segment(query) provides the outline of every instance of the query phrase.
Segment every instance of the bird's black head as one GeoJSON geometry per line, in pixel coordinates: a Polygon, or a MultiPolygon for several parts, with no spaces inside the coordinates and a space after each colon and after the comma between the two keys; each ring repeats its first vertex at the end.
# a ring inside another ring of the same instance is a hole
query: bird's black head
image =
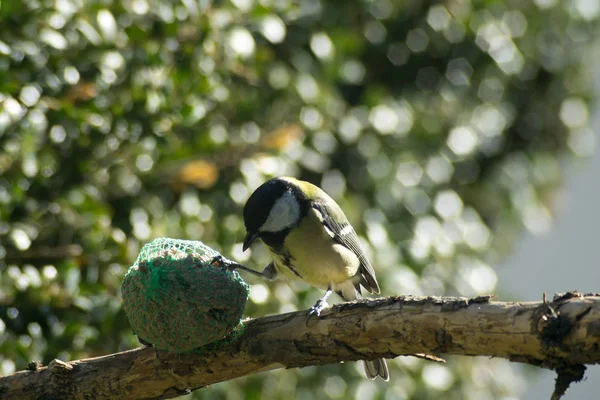
{"type": "Polygon", "coordinates": [[[306,208],[306,200],[297,185],[289,178],[273,178],[260,186],[254,191],[244,206],[243,215],[247,234],[243,246],[245,251],[256,238],[261,237],[266,241],[282,241],[286,232],[298,223],[306,208]]]}

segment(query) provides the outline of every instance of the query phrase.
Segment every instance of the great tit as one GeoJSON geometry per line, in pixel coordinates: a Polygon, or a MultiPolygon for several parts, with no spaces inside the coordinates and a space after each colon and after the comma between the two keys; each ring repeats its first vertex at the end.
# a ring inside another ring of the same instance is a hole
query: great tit
{"type": "MultiPolygon", "coordinates": [[[[326,289],[325,293],[310,310],[309,318],[314,315],[318,316],[327,305],[326,300],[334,290],[346,301],[360,299],[361,287],[372,293],[379,294],[380,290],[374,270],[361,247],[356,233],[342,210],[336,202],[320,188],[310,183],[289,177],[278,177],[265,182],[252,193],[243,210],[244,221],[247,233],[243,243],[244,252],[258,237],[265,243],[272,259],[271,263],[260,273],[244,267],[243,269],[271,280],[279,276],[292,280],[302,280],[317,288],[326,289]]],[[[366,376],[371,379],[381,377],[384,381],[389,381],[389,372],[384,358],[372,361],[364,361],[366,376]]]]}

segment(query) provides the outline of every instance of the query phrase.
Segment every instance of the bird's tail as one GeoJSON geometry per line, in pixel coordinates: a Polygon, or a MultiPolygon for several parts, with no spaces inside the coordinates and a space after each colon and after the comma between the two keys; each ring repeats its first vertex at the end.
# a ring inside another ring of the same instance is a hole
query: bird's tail
{"type": "MultiPolygon", "coordinates": [[[[382,359],[363,361],[366,376],[370,379],[375,379],[380,376],[385,381],[389,381],[389,372],[386,361],[382,357],[382,359]]],[[[348,281],[336,287],[336,292],[346,301],[358,300],[361,297],[354,283],[348,281]]]]}
{"type": "Polygon", "coordinates": [[[366,376],[370,379],[375,379],[379,377],[385,381],[389,381],[389,371],[385,359],[376,359],[378,360],[367,361],[363,361],[366,376]]]}

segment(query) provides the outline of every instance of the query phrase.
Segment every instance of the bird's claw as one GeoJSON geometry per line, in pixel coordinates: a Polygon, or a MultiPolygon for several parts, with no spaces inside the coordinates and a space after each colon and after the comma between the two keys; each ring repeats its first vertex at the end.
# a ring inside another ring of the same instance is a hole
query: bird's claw
{"type": "Polygon", "coordinates": [[[213,266],[220,266],[224,264],[226,259],[221,255],[219,254],[211,259],[210,264],[213,266]]]}
{"type": "Polygon", "coordinates": [[[319,299],[313,307],[311,307],[309,314],[313,315],[320,316],[320,314],[324,309],[328,307],[328,306],[327,302],[322,299],[319,299]]]}
{"type": "Polygon", "coordinates": [[[238,268],[239,264],[232,261],[226,258],[219,254],[211,259],[210,264],[213,266],[217,266],[223,268],[227,270],[232,271],[238,268]]]}
{"type": "Polygon", "coordinates": [[[320,317],[322,311],[328,307],[328,306],[327,302],[322,299],[319,299],[314,306],[309,309],[308,317],[306,323],[307,327],[309,323],[312,318],[316,316],[316,317],[320,317]]]}

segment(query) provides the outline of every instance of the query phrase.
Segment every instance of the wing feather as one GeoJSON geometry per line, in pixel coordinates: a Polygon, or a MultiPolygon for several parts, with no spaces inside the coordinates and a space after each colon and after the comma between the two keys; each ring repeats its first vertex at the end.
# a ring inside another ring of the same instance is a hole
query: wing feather
{"type": "MultiPolygon", "coordinates": [[[[319,202],[313,202],[312,207],[317,211],[321,218],[327,232],[334,240],[351,250],[357,255],[360,261],[360,266],[358,271],[359,279],[358,283],[368,291],[375,294],[380,294],[380,289],[373,268],[366,256],[360,244],[359,239],[355,231],[348,221],[347,218],[339,206],[334,202],[329,205],[319,202]]],[[[357,289],[360,294],[360,289],[357,284],[357,289]]]]}

